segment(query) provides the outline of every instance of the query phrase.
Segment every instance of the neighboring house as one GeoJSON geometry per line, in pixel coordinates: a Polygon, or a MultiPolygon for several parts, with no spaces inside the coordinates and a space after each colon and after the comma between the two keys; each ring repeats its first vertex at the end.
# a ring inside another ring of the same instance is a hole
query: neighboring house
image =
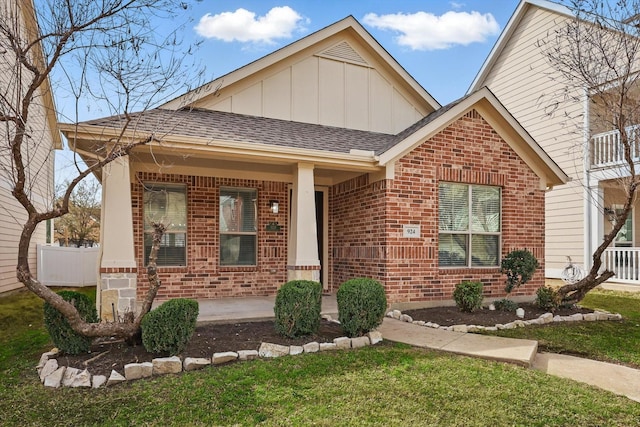
{"type": "MultiPolygon", "coordinates": [[[[31,192],[31,199],[39,209],[50,206],[54,197],[54,149],[61,148],[61,137],[58,131],[54,103],[49,82],[46,81],[32,99],[28,130],[29,134],[23,153],[24,158],[28,160],[28,186],[31,192]]],[[[22,286],[16,278],[17,255],[19,238],[26,218],[26,211],[12,195],[13,171],[9,149],[10,131],[3,123],[0,130],[0,293],[16,289],[22,286]]],[[[2,57],[0,64],[0,114],[12,111],[11,106],[15,105],[24,85],[20,78],[26,79],[30,74],[25,68],[15,63],[6,39],[0,35],[0,50],[2,57]]],[[[14,22],[21,28],[24,44],[34,39],[39,32],[32,1],[0,0],[0,18],[7,23],[14,22]]],[[[29,261],[34,275],[37,270],[36,265],[36,245],[50,242],[51,224],[42,223],[33,235],[29,261]]],[[[40,47],[36,45],[31,52],[37,60],[44,57],[40,47]]]]}
{"type": "MultiPolygon", "coordinates": [[[[450,301],[454,285],[464,280],[482,280],[487,297],[504,296],[504,278],[498,266],[504,253],[527,246],[540,259],[544,250],[544,194],[547,189],[565,182],[567,177],[486,87],[442,108],[353,17],[348,17],[155,109],[136,114],[126,140],[154,135],[157,140],[102,170],[103,201],[100,305],[103,318],[135,309],[135,302],[148,288],[145,266],[150,248],[150,222],[158,219],[170,224],[159,253],[160,299],[179,297],[212,298],[275,294],[282,283],[292,279],[318,279],[326,292],[333,292],[347,279],[366,275],[383,282],[390,303],[410,305],[450,301]]],[[[121,128],[121,115],[61,127],[87,161],[121,128]]],[[[542,272],[515,295],[531,295],[543,282],[542,272]]]]}
{"type": "MultiPolygon", "coordinates": [[[[580,101],[558,103],[557,97],[566,87],[559,72],[551,66],[539,42],[552,38],[555,31],[564,27],[575,15],[566,7],[547,0],[522,0],[512,16],[469,89],[470,94],[482,87],[488,87],[527,131],[571,178],[571,182],[546,193],[546,277],[559,279],[569,257],[577,264],[589,268],[592,264],[591,255],[603,240],[603,236],[611,227],[612,214],[624,200],[615,181],[625,174],[622,167],[623,159],[616,132],[600,128],[594,123],[589,123],[589,129],[585,129],[585,118],[589,118],[589,109],[598,104],[586,101],[586,89],[580,93],[562,94],[567,99],[575,99],[580,101]]],[[[622,231],[604,255],[605,266],[617,274],[612,280],[640,284],[638,273],[640,251],[636,247],[640,242],[640,210],[636,205],[622,231]]]]}

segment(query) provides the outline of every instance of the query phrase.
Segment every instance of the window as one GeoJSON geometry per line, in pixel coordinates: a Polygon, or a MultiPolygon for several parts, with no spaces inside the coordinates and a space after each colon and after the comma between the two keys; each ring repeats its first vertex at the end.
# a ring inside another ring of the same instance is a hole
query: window
{"type": "Polygon", "coordinates": [[[439,183],[439,267],[496,267],[499,262],[501,229],[501,195],[500,188],[494,187],[453,183],[439,183]]]}
{"type": "MultiPolygon", "coordinates": [[[[632,208],[624,224],[616,236],[613,243],[615,247],[634,247],[633,236],[633,208],[632,208]]],[[[619,205],[614,205],[613,207],[615,214],[615,218],[618,218],[623,211],[623,206],[619,205]]],[[[615,219],[614,220],[611,225],[615,227],[615,219]]]]}
{"type": "Polygon", "coordinates": [[[241,189],[221,188],[220,193],[220,265],[227,266],[257,266],[256,260],[257,246],[257,212],[256,207],[257,193],[256,189],[241,189]]]}
{"type": "Polygon", "coordinates": [[[186,240],[187,220],[186,185],[145,184],[144,189],[143,199],[144,211],[144,261],[147,266],[152,244],[153,222],[161,222],[167,225],[167,230],[162,238],[157,261],[157,266],[186,266],[186,240]]]}

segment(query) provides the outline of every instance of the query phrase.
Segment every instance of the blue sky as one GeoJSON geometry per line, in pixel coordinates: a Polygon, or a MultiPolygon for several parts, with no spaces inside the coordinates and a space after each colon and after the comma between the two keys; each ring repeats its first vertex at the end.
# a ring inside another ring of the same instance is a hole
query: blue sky
{"type": "MultiPolygon", "coordinates": [[[[202,42],[197,52],[206,68],[205,74],[209,80],[219,77],[350,15],[354,16],[391,55],[443,106],[464,95],[518,4],[518,0],[468,0],[464,1],[436,0],[374,0],[370,1],[356,0],[203,0],[188,2],[192,5],[188,12],[191,22],[183,35],[184,43],[202,42]]],[[[63,181],[69,168],[71,156],[69,152],[58,152],[56,156],[57,182],[63,181]]],[[[63,98],[64,90],[55,90],[57,106],[63,116],[72,117],[73,105],[63,98]]],[[[107,111],[94,106],[79,112],[81,121],[108,115],[107,111]]],[[[165,31],[171,28],[171,24],[155,20],[152,25],[165,31]]]]}

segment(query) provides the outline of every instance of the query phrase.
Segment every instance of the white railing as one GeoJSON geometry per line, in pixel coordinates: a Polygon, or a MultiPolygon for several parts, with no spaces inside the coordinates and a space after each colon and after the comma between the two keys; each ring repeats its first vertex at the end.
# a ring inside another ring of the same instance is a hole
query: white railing
{"type": "Polygon", "coordinates": [[[640,279],[639,273],[640,267],[640,248],[636,247],[632,248],[614,247],[612,248],[607,248],[603,255],[603,267],[615,273],[615,277],[609,280],[616,282],[637,284],[640,279]]]}
{"type": "MultiPolygon", "coordinates": [[[[594,135],[591,139],[590,153],[591,155],[591,167],[605,167],[618,166],[626,162],[624,155],[624,148],[620,138],[620,132],[616,130],[594,135]]],[[[640,161],[640,125],[626,127],[626,131],[630,142],[631,154],[632,159],[636,162],[640,161]]]]}
{"type": "Polygon", "coordinates": [[[91,286],[95,286],[97,282],[97,263],[99,247],[82,248],[50,246],[46,245],[37,245],[37,270],[38,280],[42,283],[48,286],[67,286],[72,287],[91,286]]]}

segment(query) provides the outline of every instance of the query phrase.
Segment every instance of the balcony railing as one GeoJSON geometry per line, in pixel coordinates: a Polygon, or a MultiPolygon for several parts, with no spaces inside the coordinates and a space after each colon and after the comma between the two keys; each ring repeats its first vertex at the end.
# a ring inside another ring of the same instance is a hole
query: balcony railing
{"type": "Polygon", "coordinates": [[[617,247],[607,248],[604,253],[602,259],[604,268],[615,273],[615,277],[609,280],[616,282],[638,284],[640,279],[639,273],[640,265],[640,248],[636,247],[631,248],[617,247]]]}
{"type": "MultiPolygon", "coordinates": [[[[610,167],[619,166],[627,162],[624,157],[624,150],[619,131],[615,130],[594,135],[591,139],[590,154],[591,152],[591,167],[610,167]]],[[[640,161],[640,125],[626,127],[626,131],[630,142],[631,154],[632,159],[636,162],[640,161]]]]}

